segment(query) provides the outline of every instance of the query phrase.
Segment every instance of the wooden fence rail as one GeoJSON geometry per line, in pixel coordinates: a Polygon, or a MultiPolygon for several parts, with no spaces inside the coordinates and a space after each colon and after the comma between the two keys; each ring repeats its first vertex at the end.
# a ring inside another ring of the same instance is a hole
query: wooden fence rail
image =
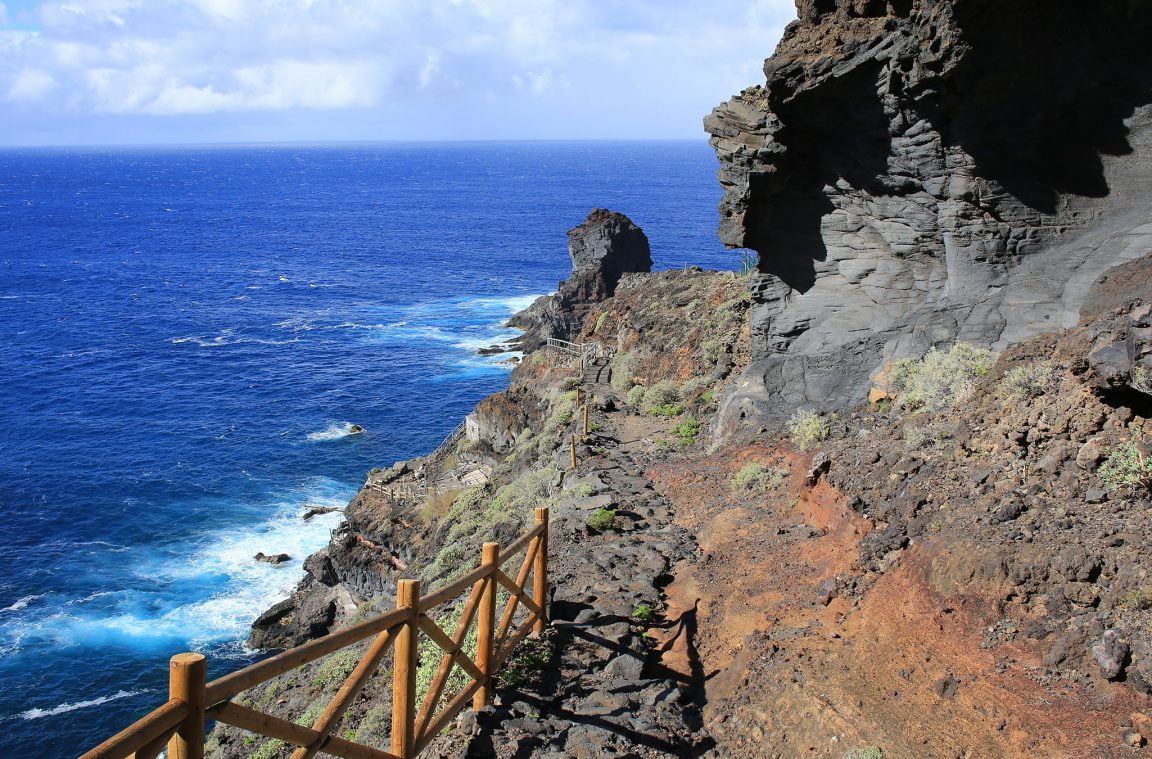
{"type": "Polygon", "coordinates": [[[394,610],[288,650],[207,683],[203,655],[185,652],[170,659],[170,701],[83,755],[80,759],[154,759],[167,747],[168,759],[203,759],[207,718],[297,746],[291,759],[312,759],[318,752],[349,759],[414,759],[470,702],[476,710],[491,702],[493,678],[521,641],[531,633],[544,631],[547,615],[548,508],[537,507],[534,527],[503,549],[496,543],[484,543],[480,567],[423,597],[418,580],[399,580],[394,610]],[[234,703],[231,699],[252,687],[371,637],[371,644],[323,712],[308,727],[234,703]],[[344,740],[332,733],[348,709],[391,650],[393,654],[392,720],[389,751],[344,740]],[[441,650],[440,662],[421,704],[417,704],[418,645],[422,633],[441,650]],[[453,633],[446,633],[428,613],[454,600],[470,590],[453,633]],[[444,693],[454,666],[467,674],[467,684],[453,695],[444,693]],[[475,658],[469,657],[464,644],[474,621],[477,627],[475,658]],[[513,578],[502,567],[523,551],[525,555],[513,578]],[[498,619],[497,598],[501,589],[510,595],[498,619]],[[519,608],[527,609],[527,619],[514,626],[519,608]]]}

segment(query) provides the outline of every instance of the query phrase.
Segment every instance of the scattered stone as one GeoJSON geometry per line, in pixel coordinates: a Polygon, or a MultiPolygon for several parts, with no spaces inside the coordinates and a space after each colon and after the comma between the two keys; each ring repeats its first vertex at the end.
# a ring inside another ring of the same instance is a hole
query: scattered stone
{"type": "Polygon", "coordinates": [[[287,553],[265,554],[263,552],[259,552],[253,557],[256,561],[274,565],[278,565],[291,560],[291,557],[287,553]]]}

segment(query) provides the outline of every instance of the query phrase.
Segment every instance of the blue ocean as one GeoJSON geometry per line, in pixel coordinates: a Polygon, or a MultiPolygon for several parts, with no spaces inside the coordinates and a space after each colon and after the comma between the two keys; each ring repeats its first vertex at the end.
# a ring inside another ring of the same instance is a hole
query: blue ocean
{"type": "Polygon", "coordinates": [[[712,151],[701,142],[400,144],[0,150],[0,723],[0,757],[73,757],[166,700],[167,657],[188,649],[208,654],[210,679],[254,660],[243,644],[254,616],[287,594],[302,576],[301,559],[326,543],[341,514],[301,519],[309,507],[345,505],[370,469],[430,451],[483,396],[506,387],[508,367],[475,351],[513,336],[501,323],[569,274],[565,232],[598,205],[626,213],[648,233],[657,267],[736,268],[737,255],[722,248],[714,234],[719,193],[712,151]],[[256,552],[289,554],[293,560],[277,568],[252,561],[256,552]]]}

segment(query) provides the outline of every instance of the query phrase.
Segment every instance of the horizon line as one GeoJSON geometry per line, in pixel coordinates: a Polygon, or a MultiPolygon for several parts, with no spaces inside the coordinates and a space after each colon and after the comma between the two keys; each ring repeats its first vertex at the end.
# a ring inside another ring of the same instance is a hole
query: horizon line
{"type": "Polygon", "coordinates": [[[458,145],[548,143],[641,143],[708,142],[708,136],[704,134],[701,138],[675,137],[646,138],[641,137],[531,138],[426,139],[321,140],[182,142],[96,143],[0,144],[0,151],[68,149],[72,150],[97,149],[178,148],[308,147],[316,147],[388,145],[458,145]]]}

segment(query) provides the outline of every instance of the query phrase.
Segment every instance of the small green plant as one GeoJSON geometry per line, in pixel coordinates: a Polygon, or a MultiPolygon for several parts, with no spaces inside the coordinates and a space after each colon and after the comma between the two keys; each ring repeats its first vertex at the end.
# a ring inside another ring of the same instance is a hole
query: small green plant
{"type": "Polygon", "coordinates": [[[646,388],[637,384],[628,391],[626,398],[628,404],[635,407],[641,407],[644,397],[646,388]]]}
{"type": "Polygon", "coordinates": [[[849,751],[844,757],[844,759],[884,759],[885,755],[882,749],[878,747],[866,747],[849,751]]]}
{"type": "Polygon", "coordinates": [[[319,698],[309,704],[301,714],[294,720],[297,724],[310,727],[314,724],[316,720],[324,710],[327,705],[327,698],[319,698]]]}
{"type": "Polygon", "coordinates": [[[575,389],[581,385],[581,378],[573,376],[564,378],[560,384],[561,390],[567,392],[575,389]]]}
{"type": "MultiPolygon", "coordinates": [[[[281,750],[286,745],[278,739],[272,739],[263,743],[254,751],[249,754],[249,759],[273,759],[278,756],[281,750]]],[[[308,727],[311,727],[311,723],[309,723],[308,727]]]]}
{"type": "Polygon", "coordinates": [[[709,389],[704,392],[701,396],[701,400],[705,403],[712,403],[715,397],[713,390],[709,389]]]}
{"type": "Polygon", "coordinates": [[[649,624],[655,621],[656,617],[656,611],[651,605],[645,604],[638,604],[630,617],[640,623],[649,624]]]}
{"type": "Polygon", "coordinates": [[[550,641],[544,638],[530,639],[521,642],[514,654],[500,670],[497,677],[501,685],[511,688],[520,688],[538,681],[548,668],[552,655],[552,646],[550,641]]]}
{"type": "Polygon", "coordinates": [[[602,326],[603,326],[609,315],[608,311],[603,311],[597,318],[594,325],[593,330],[593,334],[598,333],[602,326]]]}
{"type": "Polygon", "coordinates": [[[701,425],[699,421],[693,418],[688,418],[671,428],[670,433],[676,437],[681,446],[686,446],[691,445],[696,439],[700,431],[701,425]]]}
{"type": "Polygon", "coordinates": [[[1053,389],[1058,379],[1057,369],[1051,361],[1044,360],[1024,364],[1015,367],[1007,372],[997,386],[996,391],[997,397],[1006,402],[1021,402],[1045,394],[1053,389]]]}
{"type": "Polygon", "coordinates": [[[827,438],[829,431],[828,423],[818,412],[811,410],[797,410],[790,418],[787,424],[790,435],[793,441],[801,451],[806,451],[812,448],[820,442],[827,438]]]}
{"type": "Polygon", "coordinates": [[[1098,469],[1098,473],[1106,488],[1110,491],[1126,488],[1152,489],[1152,464],[1136,444],[1129,440],[1118,444],[1098,469]]]}
{"type": "Polygon", "coordinates": [[[662,404],[649,407],[649,413],[654,416],[661,417],[672,417],[677,416],[684,411],[684,405],[678,404],[662,404]]]}
{"type": "Polygon", "coordinates": [[[1152,608],[1152,587],[1142,586],[1141,587],[1129,590],[1120,596],[1119,603],[1124,608],[1140,610],[1146,610],[1152,608]]]}
{"type": "Polygon", "coordinates": [[[708,362],[715,362],[725,350],[725,344],[721,341],[717,339],[711,339],[700,344],[699,349],[700,354],[703,359],[708,362]]]}
{"type": "Polygon", "coordinates": [[[311,682],[314,689],[322,690],[334,687],[343,682],[356,666],[360,659],[361,653],[356,650],[348,649],[331,654],[325,658],[316,671],[311,682]]]}
{"type": "Polygon", "coordinates": [[[904,409],[940,409],[953,406],[971,396],[978,378],[986,376],[996,359],[994,352],[964,343],[958,343],[946,352],[933,348],[921,359],[902,359],[896,362],[888,374],[888,384],[897,394],[897,403],[904,409]]]}
{"type": "Polygon", "coordinates": [[[616,509],[601,507],[594,512],[587,520],[587,527],[592,530],[598,532],[602,532],[616,528],[618,523],[618,513],[616,509]]]}
{"type": "Polygon", "coordinates": [[[576,498],[584,498],[593,496],[596,492],[596,488],[591,483],[579,483],[565,489],[563,495],[567,497],[576,498]]]}
{"type": "Polygon", "coordinates": [[[733,491],[740,492],[748,491],[757,492],[764,492],[774,488],[782,482],[788,473],[784,470],[768,468],[757,462],[750,462],[743,465],[730,480],[730,487],[733,491]]]}
{"type": "Polygon", "coordinates": [[[634,385],[635,359],[631,352],[617,352],[610,362],[611,376],[610,384],[619,396],[626,396],[634,385]]]}

